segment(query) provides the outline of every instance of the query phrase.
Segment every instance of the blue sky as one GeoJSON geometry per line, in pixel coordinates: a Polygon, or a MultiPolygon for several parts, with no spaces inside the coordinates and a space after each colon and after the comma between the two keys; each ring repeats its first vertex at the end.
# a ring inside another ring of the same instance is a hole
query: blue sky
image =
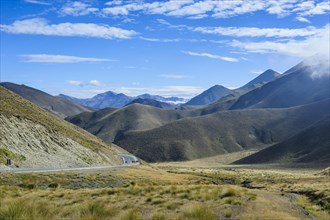
{"type": "Polygon", "coordinates": [[[229,88],[237,88],[254,78],[263,71],[270,68],[282,72],[315,53],[329,55],[329,1],[325,0],[231,0],[212,0],[132,1],[126,0],[100,1],[88,0],[84,1],[18,0],[1,0],[1,80],[28,85],[55,95],[62,93],[77,97],[85,98],[110,90],[134,96],[145,93],[189,98],[216,84],[220,84],[229,88]]]}

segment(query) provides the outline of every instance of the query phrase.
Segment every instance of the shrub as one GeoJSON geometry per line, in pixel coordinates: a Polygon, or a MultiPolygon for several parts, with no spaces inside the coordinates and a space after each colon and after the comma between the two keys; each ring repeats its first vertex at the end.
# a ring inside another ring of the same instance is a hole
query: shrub
{"type": "Polygon", "coordinates": [[[230,211],[226,211],[228,212],[225,212],[224,216],[227,218],[231,218],[232,214],[230,211]]]}
{"type": "Polygon", "coordinates": [[[172,210],[178,209],[181,204],[176,202],[173,202],[166,205],[166,207],[167,209],[172,210]]]}
{"type": "Polygon", "coordinates": [[[51,183],[47,186],[50,188],[58,188],[59,186],[59,184],[54,182],[55,183],[51,183]]]}
{"type": "Polygon", "coordinates": [[[24,183],[17,185],[22,188],[31,189],[35,189],[36,187],[36,185],[34,184],[29,184],[24,183]]]}
{"type": "Polygon", "coordinates": [[[104,217],[110,217],[115,216],[118,212],[118,210],[116,208],[112,207],[106,207],[105,204],[98,201],[94,201],[89,203],[79,211],[82,218],[91,219],[98,219],[104,217]]]}
{"type": "Polygon", "coordinates": [[[190,219],[203,220],[211,220],[216,219],[215,213],[209,208],[203,205],[198,204],[191,207],[191,208],[184,212],[184,216],[190,219]]]}
{"type": "Polygon", "coordinates": [[[221,196],[221,198],[230,197],[236,196],[237,194],[236,190],[232,188],[227,188],[227,189],[221,196]]]}

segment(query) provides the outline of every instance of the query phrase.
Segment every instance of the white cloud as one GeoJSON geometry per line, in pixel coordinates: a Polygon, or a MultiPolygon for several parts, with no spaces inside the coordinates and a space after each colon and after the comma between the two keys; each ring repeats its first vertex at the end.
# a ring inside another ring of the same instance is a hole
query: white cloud
{"type": "Polygon", "coordinates": [[[329,57],[330,39],[329,33],[330,31],[330,26],[329,24],[318,30],[317,34],[304,38],[306,39],[298,40],[274,41],[249,42],[243,42],[235,40],[231,42],[231,46],[239,48],[244,50],[248,52],[257,53],[274,53],[296,57],[305,58],[311,56],[315,54],[321,54],[325,56],[329,57]]]}
{"type": "Polygon", "coordinates": [[[251,70],[250,72],[254,74],[260,74],[264,72],[263,70],[251,70]]]}
{"type": "MultiPolygon", "coordinates": [[[[147,2],[142,0],[114,0],[105,3],[105,6],[97,8],[90,5],[94,2],[92,1],[68,1],[60,11],[62,15],[82,16],[98,12],[97,15],[124,16],[128,16],[133,13],[135,16],[141,13],[148,14],[158,14],[166,16],[179,17],[184,17],[192,19],[201,19],[210,16],[214,18],[225,18],[262,11],[269,14],[274,14],[280,17],[282,17],[294,14],[301,17],[304,16],[312,16],[322,14],[327,14],[329,11],[329,4],[328,0],[318,1],[320,0],[310,0],[306,1],[300,0],[203,0],[177,0],[151,1],[147,2]]],[[[36,4],[50,4],[45,1],[35,0],[24,0],[24,1],[36,4]]]]}
{"type": "Polygon", "coordinates": [[[271,6],[270,3],[264,0],[252,0],[244,1],[240,0],[238,1],[218,1],[217,5],[216,6],[212,15],[212,17],[219,18],[226,18],[248,13],[252,13],[261,10],[265,10],[268,8],[267,7],[271,6]]]}
{"type": "Polygon", "coordinates": [[[115,61],[115,60],[100,58],[92,58],[82,57],[72,56],[60,55],[40,54],[28,54],[24,55],[19,55],[24,58],[23,62],[32,63],[70,63],[89,62],[104,62],[115,61]]]}
{"type": "Polygon", "coordinates": [[[45,19],[37,18],[33,18],[35,19],[19,20],[10,25],[0,25],[0,30],[8,33],[19,34],[32,34],[37,35],[60,36],[90,37],[109,39],[115,39],[113,38],[124,39],[128,39],[133,37],[137,35],[138,33],[132,30],[127,30],[102,24],[86,23],[71,23],[49,24],[45,19]]]}
{"type": "Polygon", "coordinates": [[[103,9],[102,12],[107,15],[112,15],[116,16],[121,15],[128,15],[129,13],[129,11],[127,7],[123,7],[119,6],[118,7],[106,8],[103,9]]]}
{"type": "Polygon", "coordinates": [[[104,4],[109,6],[116,5],[120,5],[124,2],[121,0],[114,0],[110,1],[104,4]]]}
{"type": "Polygon", "coordinates": [[[201,1],[185,6],[181,8],[178,8],[175,10],[170,11],[167,15],[172,16],[196,16],[203,17],[207,16],[205,13],[213,10],[216,4],[216,2],[214,1],[201,1]]]}
{"type": "Polygon", "coordinates": [[[75,86],[83,87],[88,86],[92,86],[99,87],[103,85],[100,81],[96,80],[90,80],[89,82],[85,82],[74,80],[70,80],[65,83],[75,86]]]}
{"type": "Polygon", "coordinates": [[[184,75],[172,74],[161,74],[163,75],[160,75],[160,77],[165,78],[182,79],[185,78],[189,78],[192,77],[188,75],[184,75]]]}
{"type": "Polygon", "coordinates": [[[193,29],[193,31],[202,33],[207,34],[212,34],[224,36],[245,37],[302,37],[314,35],[318,33],[318,29],[314,27],[311,26],[309,27],[297,29],[281,28],[267,28],[245,27],[197,27],[193,29]]]}
{"type": "Polygon", "coordinates": [[[166,1],[153,1],[149,3],[141,1],[114,1],[106,3],[107,7],[102,10],[104,14],[117,16],[122,15],[126,16],[133,12],[141,12],[147,14],[161,14],[166,16],[183,17],[198,19],[210,16],[217,18],[226,18],[244,14],[253,13],[259,11],[263,11],[270,14],[274,14],[279,17],[283,17],[292,14],[297,14],[301,16],[309,15],[310,16],[318,14],[326,14],[329,10],[329,4],[327,0],[323,0],[322,2],[315,3],[315,0],[301,1],[303,0],[235,0],[231,1],[227,0],[207,0],[203,1],[195,0],[170,0],[166,1]]]}
{"type": "Polygon", "coordinates": [[[199,53],[188,51],[182,51],[182,53],[193,56],[207,57],[209,58],[221,60],[229,62],[238,62],[239,60],[235,58],[222,56],[206,53],[199,53]]]}
{"type": "Polygon", "coordinates": [[[182,40],[178,38],[172,39],[166,39],[152,38],[140,37],[140,39],[151,42],[166,42],[164,43],[169,42],[179,42],[182,40]]]}
{"type": "Polygon", "coordinates": [[[83,85],[83,82],[74,80],[70,80],[66,82],[69,84],[75,86],[79,86],[83,85]]]}
{"type": "Polygon", "coordinates": [[[156,94],[165,97],[169,97],[173,96],[185,98],[191,98],[205,90],[204,88],[193,86],[164,86],[160,87],[119,87],[107,89],[113,91],[114,91],[118,93],[123,93],[130,96],[135,96],[140,95],[145,93],[152,94],[156,94]]]}
{"type": "Polygon", "coordinates": [[[312,23],[306,18],[298,16],[297,18],[296,16],[296,20],[300,21],[301,22],[308,23],[312,23]]]}
{"type": "Polygon", "coordinates": [[[330,68],[329,70],[330,62],[329,55],[327,56],[317,54],[304,60],[304,65],[308,66],[309,70],[310,69],[312,79],[313,78],[319,78],[325,76],[330,76],[330,68]]]}
{"type": "Polygon", "coordinates": [[[103,84],[97,80],[91,80],[89,83],[89,85],[96,86],[100,86],[103,84]]]}
{"type": "Polygon", "coordinates": [[[50,5],[50,3],[44,1],[32,0],[24,0],[25,2],[35,4],[46,5],[50,5]]]}
{"type": "Polygon", "coordinates": [[[279,17],[283,17],[288,15],[290,14],[292,9],[296,6],[293,4],[299,1],[293,0],[284,0],[280,1],[276,0],[272,0],[270,1],[269,2],[270,6],[265,10],[270,14],[275,14],[279,16],[279,17]]]}
{"type": "Polygon", "coordinates": [[[166,26],[170,28],[181,30],[189,29],[190,28],[186,25],[174,25],[163,19],[157,19],[157,21],[158,23],[166,26]]]}
{"type": "Polygon", "coordinates": [[[302,7],[299,14],[302,16],[311,16],[315,15],[326,14],[330,12],[330,5],[329,1],[325,0],[324,2],[317,3],[317,4],[310,7],[306,7],[305,10],[302,7]]]}
{"type": "Polygon", "coordinates": [[[88,15],[88,14],[97,12],[99,10],[98,8],[90,7],[90,5],[82,2],[76,1],[74,2],[69,2],[63,6],[59,13],[62,15],[66,15],[79,16],[88,15]]]}

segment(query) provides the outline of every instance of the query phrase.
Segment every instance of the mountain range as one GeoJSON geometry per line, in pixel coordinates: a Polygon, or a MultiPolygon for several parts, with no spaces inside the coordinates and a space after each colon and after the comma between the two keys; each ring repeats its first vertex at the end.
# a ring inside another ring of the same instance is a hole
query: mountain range
{"type": "MultiPolygon", "coordinates": [[[[117,94],[111,91],[99,94],[91,98],[83,99],[68,96],[63,94],[59,94],[59,97],[72,101],[85,106],[88,106],[95,109],[110,108],[120,108],[125,106],[131,103],[137,103],[149,105],[157,107],[166,108],[170,108],[169,105],[162,104],[157,102],[167,103],[173,106],[181,105],[184,106],[198,106],[207,105],[215,102],[221,98],[235,91],[220,85],[215,85],[188,101],[184,98],[172,97],[164,97],[157,95],[144,94],[134,97],[128,96],[122,93],[117,94]],[[133,101],[137,99],[137,101],[133,101]]],[[[267,70],[251,81],[239,89],[246,89],[252,86],[268,82],[281,75],[273,70],[267,70]]]]}
{"type": "Polygon", "coordinates": [[[237,93],[237,91],[246,90],[250,88],[250,87],[254,87],[271,81],[280,76],[280,74],[274,70],[268,69],[252,80],[243,86],[238,89],[231,90],[225,87],[220,85],[216,85],[208,89],[202,93],[196,96],[183,105],[186,106],[195,106],[206,105],[211,104],[217,101],[221,98],[226,96],[229,94],[233,93],[237,93]]]}
{"type": "MultiPolygon", "coordinates": [[[[97,113],[85,113],[69,118],[69,121],[82,127],[110,143],[113,142],[147,161],[167,161],[186,160],[248,149],[263,149],[277,144],[286,143],[290,138],[303,132],[314,124],[325,119],[329,116],[329,74],[325,73],[317,78],[313,76],[314,69],[303,62],[292,68],[281,75],[275,77],[272,81],[265,83],[259,83],[244,89],[237,89],[209,105],[192,108],[179,108],[171,110],[163,110],[156,108],[148,107],[148,111],[141,105],[128,106],[115,112],[109,112],[103,117],[82,117],[88,115],[92,115],[97,113]],[[133,117],[126,121],[127,116],[133,117]],[[152,111],[152,115],[145,113],[152,111]],[[119,130],[117,124],[121,125],[119,130]],[[79,118],[79,123],[75,122],[79,118]]],[[[314,147],[308,143],[308,147],[314,147]]],[[[325,140],[320,138],[316,141],[325,140]]],[[[319,142],[320,146],[325,144],[319,142]]]]}
{"type": "MultiPolygon", "coordinates": [[[[280,75],[272,70],[267,70],[255,79],[238,89],[230,90],[220,86],[213,87],[191,100],[198,105],[173,106],[151,98],[161,98],[145,94],[128,102],[129,97],[122,94],[117,94],[110,92],[103,93],[85,101],[101,110],[93,110],[82,105],[77,105],[88,110],[74,115],[61,111],[68,121],[99,137],[108,144],[114,143],[148,162],[188,160],[246,150],[257,150],[258,152],[236,162],[237,163],[315,163],[330,164],[329,140],[330,90],[329,69],[319,68],[319,64],[313,65],[309,60],[305,60],[287,71],[280,75]],[[107,97],[121,97],[123,101],[120,106],[127,102],[124,107],[108,108],[102,108],[115,100],[107,97]]],[[[35,89],[8,83],[3,83],[31,101],[54,114],[49,108],[60,112],[56,106],[47,102],[47,100],[64,100],[59,97],[54,97],[35,89]],[[39,97],[45,101],[34,98],[30,97],[39,97]]],[[[69,109],[72,102],[77,102],[76,98],[66,97],[69,104],[64,107],[69,109]]],[[[172,97],[172,101],[180,101],[172,97]]]]}
{"type": "Polygon", "coordinates": [[[168,97],[168,98],[157,95],[144,94],[134,97],[128,96],[122,93],[117,94],[111,91],[107,91],[107,92],[99,94],[91,98],[83,99],[81,99],[69,96],[63,94],[59,94],[59,97],[78,103],[85,106],[88,106],[95,109],[110,108],[120,108],[125,106],[129,104],[133,101],[137,99],[144,99],[153,100],[159,102],[164,102],[169,104],[173,106],[177,104],[184,103],[186,100],[182,98],[174,97],[168,97]]]}

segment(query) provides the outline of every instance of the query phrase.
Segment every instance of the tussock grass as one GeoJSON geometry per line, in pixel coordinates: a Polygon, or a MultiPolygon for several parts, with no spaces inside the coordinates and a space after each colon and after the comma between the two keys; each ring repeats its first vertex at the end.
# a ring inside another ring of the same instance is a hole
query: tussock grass
{"type": "Polygon", "coordinates": [[[216,216],[213,210],[212,210],[208,207],[204,205],[200,204],[197,204],[190,207],[184,212],[184,216],[190,219],[203,220],[212,220],[216,219],[216,216]]]}
{"type": "Polygon", "coordinates": [[[102,203],[101,201],[93,201],[82,207],[80,211],[80,215],[82,219],[98,219],[112,217],[118,214],[119,210],[113,207],[106,206],[106,203],[102,203]]]}
{"type": "Polygon", "coordinates": [[[230,197],[236,196],[237,195],[237,191],[234,189],[229,187],[229,189],[228,187],[222,195],[221,193],[221,198],[230,197]]]}
{"type": "Polygon", "coordinates": [[[164,213],[161,213],[157,212],[153,214],[151,218],[151,220],[165,220],[166,218],[164,213]]]}
{"type": "Polygon", "coordinates": [[[15,220],[36,219],[44,219],[46,218],[54,215],[52,209],[45,204],[33,204],[33,201],[25,202],[27,201],[19,200],[15,200],[17,201],[9,202],[6,204],[1,204],[0,213],[0,220],[15,220]]]}
{"type": "Polygon", "coordinates": [[[139,211],[135,209],[131,209],[129,210],[125,213],[123,215],[120,219],[123,220],[143,220],[141,213],[139,211]]]}
{"type": "Polygon", "coordinates": [[[148,220],[157,219],[217,219],[229,218],[236,219],[258,216],[262,219],[268,218],[274,214],[285,219],[292,217],[301,218],[289,205],[293,203],[287,196],[290,191],[310,193],[314,195],[314,202],[307,195],[299,198],[304,198],[301,205],[313,215],[323,217],[328,220],[329,214],[320,202],[326,203],[329,193],[327,177],[308,175],[287,176],[263,171],[262,175],[257,171],[244,173],[258,185],[266,185],[266,188],[258,189],[244,188],[237,184],[223,184],[215,178],[230,180],[241,178],[241,172],[209,170],[204,170],[202,176],[194,174],[176,174],[144,167],[139,168],[133,167],[119,169],[88,172],[84,171],[80,173],[74,172],[24,175],[18,174],[0,174],[0,192],[1,196],[0,205],[0,219],[36,219],[40,216],[50,219],[144,219],[148,220]],[[105,186],[117,178],[123,179],[125,184],[109,187],[105,186]],[[36,184],[34,189],[19,187],[15,181],[20,181],[26,184],[36,184]],[[104,181],[104,188],[95,188],[91,183],[97,184],[100,180],[104,181]],[[59,188],[49,188],[50,183],[62,182],[59,188]],[[290,181],[290,187],[283,188],[283,184],[290,181]],[[275,209],[268,210],[269,205],[275,205],[275,209]],[[58,179],[66,179],[67,183],[58,179]],[[85,188],[78,188],[84,184],[85,188]],[[88,178],[83,178],[88,174],[88,178]]]}

